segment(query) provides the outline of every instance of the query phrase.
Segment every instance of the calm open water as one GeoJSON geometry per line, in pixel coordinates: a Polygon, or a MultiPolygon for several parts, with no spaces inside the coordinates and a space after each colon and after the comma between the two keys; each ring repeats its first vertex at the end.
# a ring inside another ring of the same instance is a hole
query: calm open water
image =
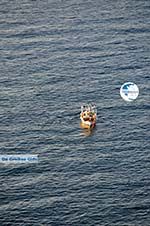
{"type": "Polygon", "coordinates": [[[144,0],[63,0],[48,0],[41,1],[21,0],[0,0],[0,7],[0,154],[39,154],[39,163],[33,163],[0,165],[0,226],[6,226],[135,226],[150,226],[150,221],[150,132],[149,128],[150,112],[150,0],[144,0]],[[97,105],[98,115],[97,127],[90,133],[86,130],[81,129],[79,123],[80,104],[93,101],[97,105]],[[129,81],[135,82],[140,90],[140,94],[136,101],[127,104],[120,96],[119,91],[122,84],[129,81]]]}

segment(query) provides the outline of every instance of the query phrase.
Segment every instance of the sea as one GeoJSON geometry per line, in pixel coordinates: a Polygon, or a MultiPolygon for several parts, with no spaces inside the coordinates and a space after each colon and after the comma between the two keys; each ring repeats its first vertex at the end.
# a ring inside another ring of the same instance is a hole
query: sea
{"type": "Polygon", "coordinates": [[[150,226],[150,220],[150,68],[150,0],[17,0],[0,0],[0,155],[38,155],[38,162],[11,163],[0,162],[0,226],[150,226]],[[80,127],[80,106],[87,103],[95,103],[98,115],[96,127],[92,130],[87,130],[80,127]],[[139,95],[137,99],[131,102],[124,101],[120,95],[120,87],[126,82],[134,82],[139,88],[139,95]]]}

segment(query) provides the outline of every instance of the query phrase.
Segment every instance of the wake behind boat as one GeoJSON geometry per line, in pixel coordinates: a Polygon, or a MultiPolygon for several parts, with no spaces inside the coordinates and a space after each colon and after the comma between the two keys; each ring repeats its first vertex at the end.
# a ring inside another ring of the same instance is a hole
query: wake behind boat
{"type": "Polygon", "coordinates": [[[82,105],[81,107],[81,111],[80,115],[81,123],[82,128],[86,128],[89,129],[94,128],[96,124],[97,114],[96,106],[94,105],[89,104],[85,105],[82,105]]]}

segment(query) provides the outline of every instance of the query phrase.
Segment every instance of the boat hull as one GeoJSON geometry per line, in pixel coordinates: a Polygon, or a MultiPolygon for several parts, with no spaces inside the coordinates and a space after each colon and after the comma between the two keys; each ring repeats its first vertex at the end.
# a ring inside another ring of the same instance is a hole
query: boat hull
{"type": "Polygon", "coordinates": [[[82,117],[80,117],[81,121],[80,125],[82,126],[80,127],[87,129],[91,129],[95,127],[96,125],[96,121],[91,122],[89,121],[84,121],[82,117]]]}

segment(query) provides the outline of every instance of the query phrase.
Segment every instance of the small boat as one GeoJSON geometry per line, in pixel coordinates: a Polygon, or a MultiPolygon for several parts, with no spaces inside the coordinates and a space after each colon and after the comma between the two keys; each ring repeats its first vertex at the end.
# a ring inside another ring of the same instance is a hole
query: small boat
{"type": "Polygon", "coordinates": [[[81,120],[81,127],[86,129],[90,129],[94,128],[96,124],[97,114],[96,106],[94,105],[88,104],[86,105],[82,105],[81,108],[80,118],[81,120]]]}

